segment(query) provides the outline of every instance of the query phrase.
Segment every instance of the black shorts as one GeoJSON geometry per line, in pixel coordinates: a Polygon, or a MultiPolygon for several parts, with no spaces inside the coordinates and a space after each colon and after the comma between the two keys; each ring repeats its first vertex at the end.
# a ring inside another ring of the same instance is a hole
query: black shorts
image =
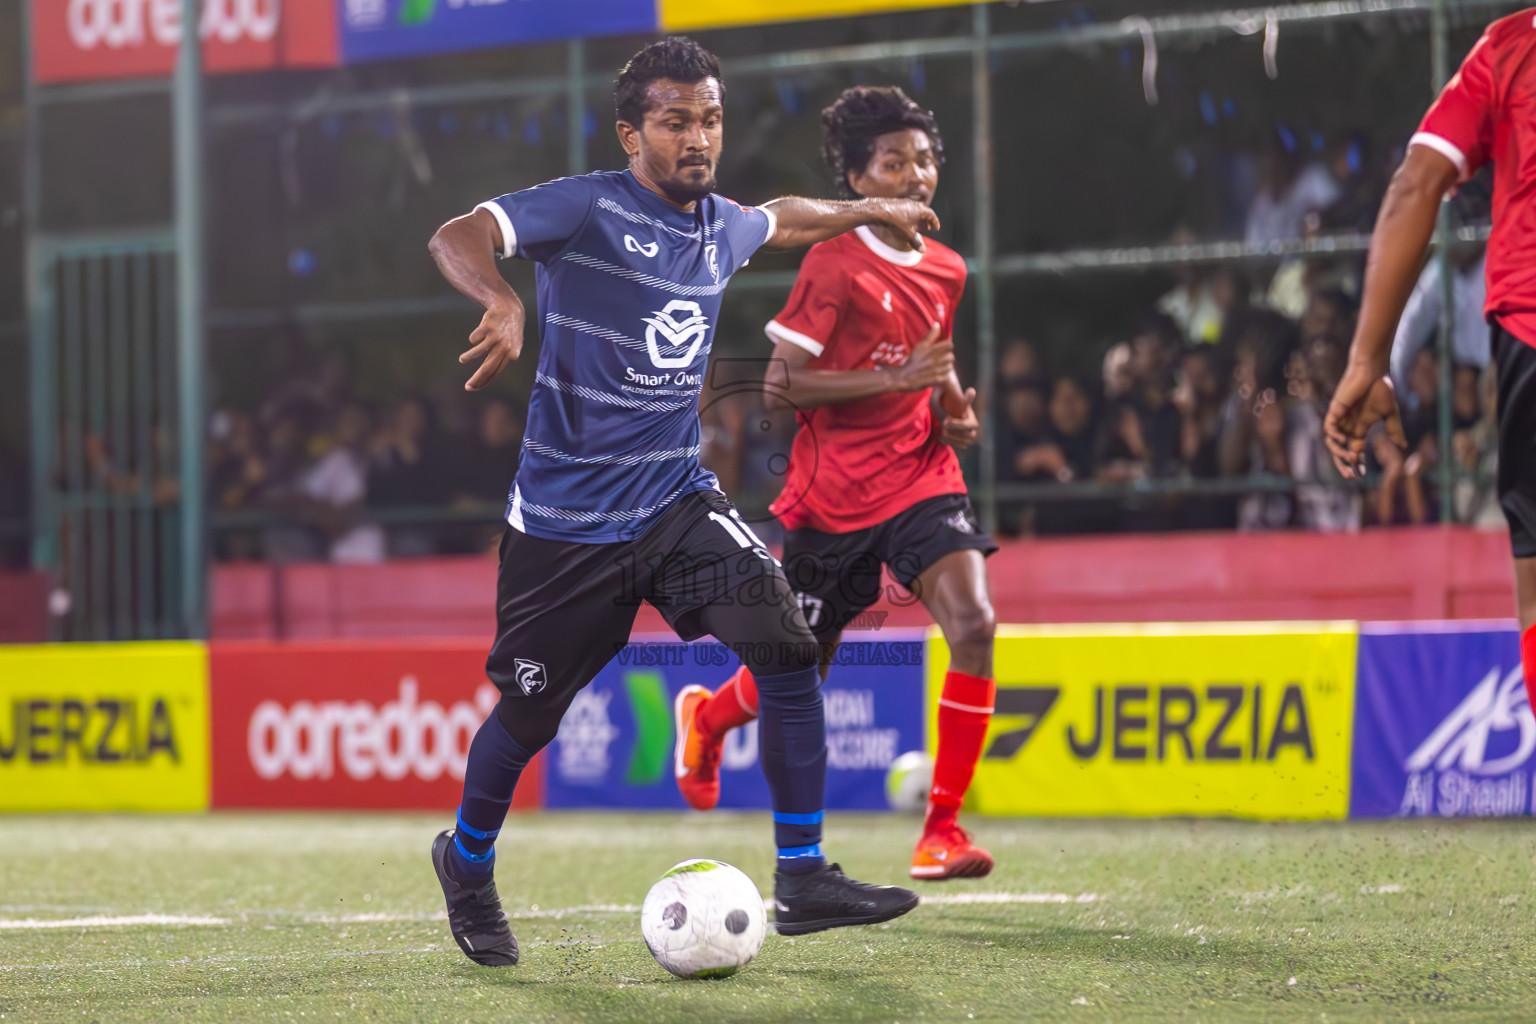
{"type": "Polygon", "coordinates": [[[995,541],[981,529],[966,494],[952,494],[926,499],[874,527],[839,535],[806,529],[787,531],[784,546],[784,570],[801,603],[808,624],[819,642],[830,642],[861,612],[878,602],[882,594],[882,566],[887,566],[895,580],[908,589],[922,572],[947,554],[963,550],[977,550],[988,556],[999,549],[995,541]]]}
{"type": "Polygon", "coordinates": [[[1497,492],[1501,506],[1509,525],[1514,558],[1536,558],[1536,349],[1511,334],[1495,321],[1492,326],[1491,349],[1497,372],[1498,451],[1497,492]]]}
{"type": "MultiPolygon", "coordinates": [[[[505,696],[526,699],[529,710],[546,709],[557,715],[627,642],[642,599],[654,605],[685,641],[705,635],[699,617],[705,607],[737,598],[750,602],[752,583],[766,588],[783,577],[781,568],[721,493],[701,490],[678,499],[641,537],[629,541],[583,544],[539,538],[508,527],[503,537],[497,588],[497,636],[487,661],[487,676],[505,696]]],[[[790,629],[804,636],[804,625],[790,623],[790,629]]],[[[799,611],[789,602],[788,611],[799,620],[799,611]]]]}

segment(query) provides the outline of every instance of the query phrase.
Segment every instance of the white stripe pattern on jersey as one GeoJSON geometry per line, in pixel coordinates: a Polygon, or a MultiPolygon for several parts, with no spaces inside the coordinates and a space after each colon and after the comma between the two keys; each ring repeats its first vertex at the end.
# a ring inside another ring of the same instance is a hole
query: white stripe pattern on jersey
{"type": "Polygon", "coordinates": [[[722,293],[728,287],[728,280],[712,285],[682,285],[659,277],[616,265],[594,257],[574,252],[567,252],[561,259],[597,270],[662,291],[688,297],[711,296],[722,293]]]}
{"type": "MultiPolygon", "coordinates": [[[[616,202],[606,197],[597,199],[597,206],[606,212],[613,213],[630,222],[662,229],[683,238],[696,241],[701,239],[701,231],[697,230],[686,232],[663,222],[628,210],[616,202]]],[[[702,238],[707,240],[723,231],[725,224],[724,218],[718,218],[713,224],[707,225],[702,229],[702,238]]]]}
{"type": "Polygon", "coordinates": [[[666,506],[683,493],[685,487],[679,487],[651,506],[621,511],[601,512],[593,512],[564,509],[526,503],[522,504],[522,510],[544,518],[587,523],[619,523],[649,516],[666,506]]]}
{"type": "Polygon", "coordinates": [[[546,323],[584,333],[612,342],[620,346],[641,351],[647,351],[647,345],[643,342],[632,338],[618,331],[607,328],[576,318],[550,312],[545,318],[546,323]]]}
{"type": "Polygon", "coordinates": [[[534,454],[572,464],[587,465],[634,466],[650,463],[697,457],[702,449],[697,445],[686,448],[652,451],[634,454],[581,456],[568,453],[532,440],[525,440],[523,447],[534,454]]]}
{"type": "Polygon", "coordinates": [[[682,410],[692,406],[695,393],[688,393],[689,400],[678,402],[667,402],[628,398],[624,396],[612,394],[588,387],[557,380],[539,372],[536,376],[536,384],[544,385],[556,391],[600,403],[630,409],[653,412],[672,412],[682,410]]]}

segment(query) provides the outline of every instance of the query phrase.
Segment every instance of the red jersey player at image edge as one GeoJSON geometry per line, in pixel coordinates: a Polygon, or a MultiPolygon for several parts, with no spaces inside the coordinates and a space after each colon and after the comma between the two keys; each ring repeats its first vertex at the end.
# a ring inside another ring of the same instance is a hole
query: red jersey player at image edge
{"type": "Polygon", "coordinates": [[[1406,441],[1387,367],[1395,327],[1420,270],[1443,198],[1487,163],[1493,163],[1493,225],[1486,256],[1486,313],[1497,380],[1498,450],[1497,491],[1510,531],[1522,641],[1522,659],[1528,692],[1536,679],[1536,155],[1536,11],[1535,7],[1497,21],[1485,31],[1427,113],[1386,193],[1373,235],[1359,317],[1347,367],[1324,422],[1325,441],[1345,478],[1363,475],[1367,434],[1382,428],[1399,447],[1406,441]]]}
{"type": "MultiPolygon", "coordinates": [[[[962,388],[954,369],[952,332],[967,273],[962,257],[936,241],[917,247],[888,231],[859,229],[812,247],[785,308],[765,329],[774,347],[763,392],[767,408],[795,409],[799,424],[782,492],[771,508],[785,528],[784,567],[820,647],[824,680],[845,627],[880,597],[883,568],[924,603],[945,635],[951,658],[939,702],[937,751],[923,832],[913,854],[910,876],[929,881],[989,874],[994,861],[956,821],[975,771],[993,708],[993,619],[984,561],[998,546],[977,524],[954,449],[976,442],[975,390],[962,388]]],[[[933,118],[895,87],[847,89],[823,114],[823,154],[840,189],[849,197],[902,198],[931,203],[942,158],[942,139],[933,118]]],[[[676,697],[676,776],[682,796],[695,809],[711,810],[720,800],[719,760],[726,733],[757,718],[756,681],[745,666],[713,694],[700,685],[686,688],[676,697]]]]}

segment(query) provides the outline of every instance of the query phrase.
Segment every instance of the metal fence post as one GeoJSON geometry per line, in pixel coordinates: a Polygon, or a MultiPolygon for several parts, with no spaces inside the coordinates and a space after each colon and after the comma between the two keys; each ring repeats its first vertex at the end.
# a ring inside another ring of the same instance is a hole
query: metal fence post
{"type": "MultiPolygon", "coordinates": [[[[1455,319],[1452,247],[1454,237],[1450,205],[1443,202],[1438,214],[1436,231],[1437,249],[1435,256],[1440,272],[1441,307],[1437,342],[1438,370],[1437,431],[1439,454],[1440,523],[1451,524],[1454,516],[1453,490],[1456,482],[1455,456],[1452,447],[1452,428],[1453,338],[1456,327],[1455,319]]],[[[1431,34],[1433,89],[1436,96],[1449,78],[1448,31],[1445,0],[1433,0],[1431,34]]]]}
{"type": "Polygon", "coordinates": [[[200,21],[198,0],[181,0],[181,36],[173,92],[175,179],[175,225],[177,260],[178,391],[180,455],[180,524],[182,628],[188,637],[207,637],[207,542],[204,495],[205,383],[204,294],[204,233],[200,21]]]}
{"type": "Polygon", "coordinates": [[[995,309],[994,170],[991,138],[992,100],[989,38],[990,12],[986,2],[973,5],[973,142],[976,250],[974,279],[977,308],[977,387],[982,417],[979,451],[980,513],[985,529],[995,533],[998,525],[996,455],[995,347],[995,309]]]}

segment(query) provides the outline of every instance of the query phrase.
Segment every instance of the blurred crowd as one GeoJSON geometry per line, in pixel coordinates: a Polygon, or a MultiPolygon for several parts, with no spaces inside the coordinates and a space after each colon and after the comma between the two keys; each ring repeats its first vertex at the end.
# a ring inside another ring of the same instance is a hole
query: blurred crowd
{"type": "Polygon", "coordinates": [[[523,433],[523,419],[514,401],[502,395],[411,395],[382,408],[352,395],[347,363],[340,354],[331,354],[312,373],[306,368],[289,376],[253,411],[219,410],[210,418],[209,489],[215,512],[256,511],[249,526],[217,530],[216,556],[227,559],[252,558],[283,562],[322,560],[360,564],[419,555],[480,553],[494,546],[502,531],[495,526],[516,469],[523,433]]]}

